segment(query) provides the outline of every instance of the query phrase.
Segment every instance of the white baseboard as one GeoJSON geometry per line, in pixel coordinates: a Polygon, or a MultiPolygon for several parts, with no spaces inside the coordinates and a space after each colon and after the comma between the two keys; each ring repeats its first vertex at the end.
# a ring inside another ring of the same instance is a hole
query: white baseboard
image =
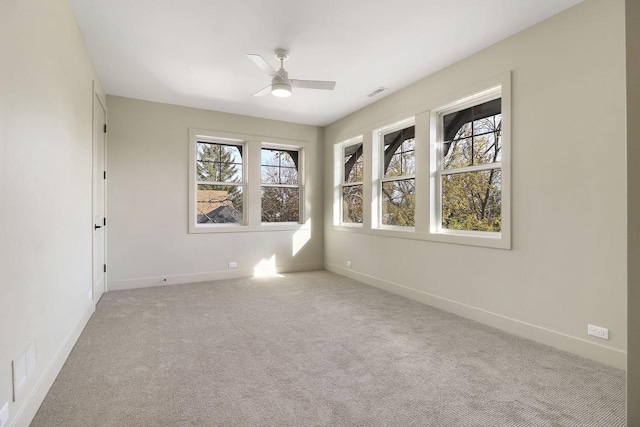
{"type": "Polygon", "coordinates": [[[510,333],[578,355],[619,369],[626,370],[627,360],[626,352],[538,326],[524,322],[495,313],[404,286],[399,284],[379,279],[356,271],[331,264],[325,264],[325,269],[367,284],[452,313],[465,317],[510,333]]]}
{"type": "MultiPolygon", "coordinates": [[[[255,276],[255,269],[250,269],[233,268],[234,269],[197,273],[191,273],[175,275],[151,277],[109,281],[107,285],[107,291],[123,290],[159,286],[201,282],[206,281],[220,280],[255,276]]],[[[297,264],[276,266],[276,272],[281,273],[316,270],[325,268],[322,263],[307,263],[303,264],[297,264]]]]}
{"type": "Polygon", "coordinates": [[[46,368],[38,380],[30,394],[26,399],[24,404],[18,411],[8,427],[28,427],[33,419],[58,375],[90,318],[95,310],[95,304],[91,302],[75,326],[67,335],[58,351],[46,368]]]}

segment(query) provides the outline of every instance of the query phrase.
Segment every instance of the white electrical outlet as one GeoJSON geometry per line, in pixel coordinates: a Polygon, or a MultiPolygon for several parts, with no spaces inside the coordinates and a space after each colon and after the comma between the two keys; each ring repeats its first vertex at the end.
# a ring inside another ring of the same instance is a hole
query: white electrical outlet
{"type": "Polygon", "coordinates": [[[608,329],[592,325],[588,325],[588,335],[590,335],[603,339],[609,339],[608,336],[608,329]]]}
{"type": "Polygon", "coordinates": [[[88,300],[92,300],[93,296],[92,290],[89,290],[87,294],[87,296],[88,300]]]}
{"type": "Polygon", "coordinates": [[[238,267],[238,263],[234,261],[228,263],[228,268],[236,268],[238,267]]]}
{"type": "Polygon", "coordinates": [[[353,267],[352,266],[352,262],[350,261],[346,261],[346,266],[349,268],[353,267]]]}
{"type": "Polygon", "coordinates": [[[9,404],[7,403],[6,402],[0,411],[0,427],[6,427],[8,426],[9,416],[9,404]]]}

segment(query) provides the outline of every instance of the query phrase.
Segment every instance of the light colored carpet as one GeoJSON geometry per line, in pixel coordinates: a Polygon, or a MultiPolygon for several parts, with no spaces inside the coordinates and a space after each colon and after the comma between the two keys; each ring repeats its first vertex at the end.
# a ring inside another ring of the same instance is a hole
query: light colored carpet
{"type": "Polygon", "coordinates": [[[475,426],[549,426],[604,427],[625,425],[625,372],[546,347],[322,270],[267,279],[249,278],[106,293],[37,414],[31,426],[427,426],[440,427],[475,426]]]}

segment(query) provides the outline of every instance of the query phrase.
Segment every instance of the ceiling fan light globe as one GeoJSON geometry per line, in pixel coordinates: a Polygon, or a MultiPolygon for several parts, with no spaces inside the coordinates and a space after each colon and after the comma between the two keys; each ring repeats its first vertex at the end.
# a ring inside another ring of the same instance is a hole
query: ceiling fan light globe
{"type": "Polygon", "coordinates": [[[280,82],[272,84],[271,91],[272,95],[279,97],[288,97],[292,95],[291,85],[289,85],[283,82],[280,82]]]}

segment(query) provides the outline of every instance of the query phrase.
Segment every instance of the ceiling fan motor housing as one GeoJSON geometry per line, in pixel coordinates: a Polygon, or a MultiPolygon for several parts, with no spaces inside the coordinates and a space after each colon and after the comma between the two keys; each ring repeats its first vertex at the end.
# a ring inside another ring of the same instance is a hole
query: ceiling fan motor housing
{"type": "Polygon", "coordinates": [[[285,97],[290,96],[292,92],[292,83],[290,79],[286,75],[283,77],[278,75],[273,77],[272,82],[271,89],[271,93],[276,96],[285,97]]]}

